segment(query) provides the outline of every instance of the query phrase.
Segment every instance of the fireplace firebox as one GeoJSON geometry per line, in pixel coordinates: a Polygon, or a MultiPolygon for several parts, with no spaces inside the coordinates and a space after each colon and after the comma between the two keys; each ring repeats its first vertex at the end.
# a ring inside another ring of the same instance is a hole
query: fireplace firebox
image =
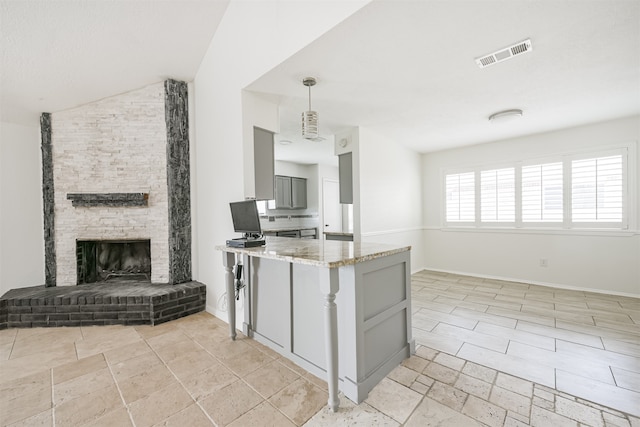
{"type": "Polygon", "coordinates": [[[77,240],[76,245],[77,269],[77,284],[83,284],[101,282],[131,280],[150,282],[151,272],[150,240],[121,240],[117,241],[107,240],[77,240]]]}

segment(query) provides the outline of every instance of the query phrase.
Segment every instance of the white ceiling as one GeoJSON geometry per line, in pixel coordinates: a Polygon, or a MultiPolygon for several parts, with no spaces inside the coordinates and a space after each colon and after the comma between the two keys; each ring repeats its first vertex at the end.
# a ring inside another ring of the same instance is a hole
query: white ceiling
{"type": "Polygon", "coordinates": [[[319,112],[321,134],[330,134],[356,126],[365,126],[419,152],[426,152],[537,133],[633,115],[640,113],[640,1],[584,1],[507,0],[503,1],[386,1],[372,2],[304,49],[253,83],[248,89],[265,94],[280,104],[282,138],[295,140],[300,129],[300,113],[307,108],[307,88],[300,82],[306,75],[316,77],[319,83],[312,88],[312,108],[319,112]],[[528,38],[532,39],[533,51],[483,69],[475,64],[474,59],[528,38]],[[515,108],[525,110],[522,119],[507,123],[488,123],[488,116],[497,111],[515,108]]]}
{"type": "Polygon", "coordinates": [[[228,0],[173,0],[167,1],[129,0],[0,0],[0,22],[2,59],[0,71],[0,121],[37,125],[41,112],[56,112],[135,89],[170,78],[186,81],[192,81],[228,4],[228,0]]]}
{"type": "MultiPolygon", "coordinates": [[[[640,113],[640,2],[636,0],[530,0],[420,1],[380,0],[370,3],[304,49],[253,83],[249,88],[280,104],[281,137],[295,142],[289,146],[317,157],[299,138],[300,113],[307,108],[307,88],[300,83],[304,76],[316,76],[318,83],[312,90],[312,107],[319,112],[321,132],[330,146],[331,134],[357,126],[365,126],[419,152],[425,152],[553,130],[640,113]],[[481,70],[473,59],[527,38],[532,41],[534,51],[481,70]],[[497,110],[523,108],[523,119],[510,123],[489,123],[486,118],[497,110]]],[[[229,0],[126,0],[0,0],[0,24],[2,51],[0,121],[36,124],[41,111],[55,112],[137,88],[168,78],[192,81],[229,0]]]]}

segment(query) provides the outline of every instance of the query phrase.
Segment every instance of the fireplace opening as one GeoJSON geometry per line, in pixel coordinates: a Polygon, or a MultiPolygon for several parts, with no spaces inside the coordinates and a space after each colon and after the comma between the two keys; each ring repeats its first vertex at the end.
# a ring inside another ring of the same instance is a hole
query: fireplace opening
{"type": "Polygon", "coordinates": [[[76,245],[77,267],[77,284],[81,284],[110,281],[136,280],[150,282],[151,272],[150,240],[139,240],[111,241],[107,240],[93,241],[83,241],[77,240],[76,245]]]}

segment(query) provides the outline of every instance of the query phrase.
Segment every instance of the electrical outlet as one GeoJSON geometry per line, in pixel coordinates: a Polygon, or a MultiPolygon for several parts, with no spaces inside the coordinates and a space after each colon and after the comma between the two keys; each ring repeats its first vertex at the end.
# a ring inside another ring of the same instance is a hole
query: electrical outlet
{"type": "Polygon", "coordinates": [[[544,258],[541,258],[539,261],[539,266],[542,267],[548,267],[548,259],[544,258]]]}

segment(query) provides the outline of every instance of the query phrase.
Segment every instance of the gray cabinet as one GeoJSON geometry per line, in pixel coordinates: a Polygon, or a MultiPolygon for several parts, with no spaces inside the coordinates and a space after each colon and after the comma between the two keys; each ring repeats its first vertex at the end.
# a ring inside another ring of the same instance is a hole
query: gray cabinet
{"type": "Polygon", "coordinates": [[[303,178],[284,176],[277,175],[275,178],[275,195],[276,209],[306,209],[307,205],[307,180],[303,178]]]}
{"type": "Polygon", "coordinates": [[[273,182],[275,171],[274,164],[274,133],[254,126],[254,163],[255,185],[255,198],[258,200],[270,200],[274,198],[274,189],[273,182]]]}
{"type": "Polygon", "coordinates": [[[340,193],[339,198],[340,203],[345,204],[353,204],[353,183],[352,160],[352,152],[339,155],[339,187],[340,193]]]}

